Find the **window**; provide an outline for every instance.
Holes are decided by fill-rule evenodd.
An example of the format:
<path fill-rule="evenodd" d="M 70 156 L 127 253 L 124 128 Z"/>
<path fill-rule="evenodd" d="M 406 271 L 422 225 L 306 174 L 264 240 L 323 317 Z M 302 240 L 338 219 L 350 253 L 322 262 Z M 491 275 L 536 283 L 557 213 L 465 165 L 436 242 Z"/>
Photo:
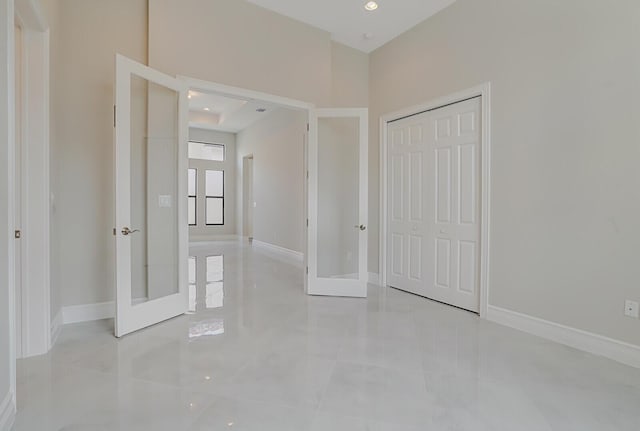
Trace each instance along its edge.
<path fill-rule="evenodd" d="M 205 175 L 206 182 L 205 184 L 206 204 L 205 208 L 206 212 L 206 225 L 224 225 L 224 171 L 214 170 L 206 170 Z"/>
<path fill-rule="evenodd" d="M 195 226 L 197 223 L 196 213 L 197 191 L 197 169 L 188 169 L 188 224 L 191 226 Z"/>
<path fill-rule="evenodd" d="M 191 159 L 198 159 L 212 161 L 225 161 L 225 146 L 221 144 L 213 144 L 190 141 L 188 148 L 188 157 Z"/>

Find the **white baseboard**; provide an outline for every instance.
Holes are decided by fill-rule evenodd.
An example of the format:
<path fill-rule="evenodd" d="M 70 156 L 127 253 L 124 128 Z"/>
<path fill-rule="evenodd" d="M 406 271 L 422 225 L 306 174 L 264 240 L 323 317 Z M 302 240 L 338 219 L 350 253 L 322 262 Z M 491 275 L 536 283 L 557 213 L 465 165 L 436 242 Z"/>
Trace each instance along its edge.
<path fill-rule="evenodd" d="M 301 264 L 304 260 L 304 253 L 292 250 L 279 246 L 254 239 L 253 238 L 252 243 L 253 247 L 258 247 L 265 250 L 275 253 L 283 257 L 285 257 Z"/>
<path fill-rule="evenodd" d="M 380 286 L 380 278 L 379 274 L 370 272 L 368 274 L 368 283 Z"/>
<path fill-rule="evenodd" d="M 581 350 L 613 360 L 633 367 L 640 368 L 640 346 L 633 345 L 625 342 L 573 328 L 513 311 L 490 305 L 488 309 L 487 320 L 497 323 Z"/>
<path fill-rule="evenodd" d="M 51 344 L 50 349 L 54 346 L 61 332 L 63 323 L 63 311 L 61 308 L 56 315 L 51 323 Z"/>
<path fill-rule="evenodd" d="M 113 301 L 99 303 L 78 305 L 72 306 L 67 306 L 62 308 L 62 320 L 63 324 L 68 324 L 107 319 L 115 317 L 115 310 L 116 306 L 114 301 Z M 137 299 L 134 299 L 133 303 L 136 304 L 146 301 L 146 298 L 141 298 Z"/>
<path fill-rule="evenodd" d="M 12 391 L 11 391 L 6 394 L 4 399 L 0 405 L 0 431 L 9 431 L 12 427 L 14 423 L 15 419 L 16 409 L 14 402 L 15 397 Z"/>

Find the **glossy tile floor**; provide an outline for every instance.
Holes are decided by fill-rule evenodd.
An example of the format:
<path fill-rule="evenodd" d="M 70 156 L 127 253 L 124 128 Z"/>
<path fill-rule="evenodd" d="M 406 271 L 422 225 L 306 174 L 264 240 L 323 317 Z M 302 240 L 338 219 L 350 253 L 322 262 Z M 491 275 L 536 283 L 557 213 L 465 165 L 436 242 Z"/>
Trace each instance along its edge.
<path fill-rule="evenodd" d="M 361 431 L 444 430 L 640 430 L 640 371 L 478 319 L 475 315 L 394 290 L 371 286 L 368 300 L 309 297 L 302 292 L 302 268 L 237 243 L 222 243 L 191 249 L 201 262 L 209 255 L 224 255 L 224 283 L 207 292 L 205 282 L 197 286 L 196 311 L 117 340 L 112 335 L 112 320 L 66 326 L 51 354 L 19 362 L 17 430 L 307 430 Z"/>

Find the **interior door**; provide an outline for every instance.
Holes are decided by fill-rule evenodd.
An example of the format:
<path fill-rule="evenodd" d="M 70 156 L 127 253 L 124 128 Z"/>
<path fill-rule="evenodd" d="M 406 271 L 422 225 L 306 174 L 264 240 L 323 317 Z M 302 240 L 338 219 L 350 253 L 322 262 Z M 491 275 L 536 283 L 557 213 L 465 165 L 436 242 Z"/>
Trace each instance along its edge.
<path fill-rule="evenodd" d="M 391 286 L 475 312 L 479 311 L 480 225 L 481 171 L 481 99 L 475 98 L 390 123 L 388 130 L 388 147 L 389 167 L 388 184 L 389 198 L 388 217 L 387 282 Z"/>
<path fill-rule="evenodd" d="M 312 110 L 310 117 L 308 163 L 309 182 L 308 187 L 308 266 L 307 293 L 313 295 L 367 297 L 368 188 L 368 109 L 324 109 Z"/>
<path fill-rule="evenodd" d="M 115 335 L 119 337 L 184 313 L 188 311 L 188 261 L 187 180 L 188 102 L 186 85 L 180 81 L 120 55 L 116 55 L 115 112 L 115 224 L 114 233 L 116 240 L 116 312 Z"/>

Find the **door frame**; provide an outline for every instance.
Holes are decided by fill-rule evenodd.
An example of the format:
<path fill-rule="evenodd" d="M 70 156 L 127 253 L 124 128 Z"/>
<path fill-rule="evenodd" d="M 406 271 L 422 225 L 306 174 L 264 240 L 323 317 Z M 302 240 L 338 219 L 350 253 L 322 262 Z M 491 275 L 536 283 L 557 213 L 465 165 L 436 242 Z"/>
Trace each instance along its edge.
<path fill-rule="evenodd" d="M 42 354 L 50 350 L 59 332 L 60 326 L 52 323 L 50 301 L 50 170 L 49 113 L 49 29 L 45 13 L 39 3 L 22 0 L 15 0 L 15 18 L 22 31 L 22 62 L 21 79 L 22 83 L 21 146 L 22 215 L 21 226 L 15 226 L 23 231 L 21 242 L 21 284 L 15 293 L 21 295 L 21 334 L 15 334 L 21 337 L 22 357 L 28 357 Z M 12 172 L 11 182 L 15 182 L 15 172 Z"/>
<path fill-rule="evenodd" d="M 20 335 L 23 339 L 23 350 L 28 356 L 48 352 L 52 343 L 52 325 L 50 317 L 49 224 L 50 213 L 49 178 L 49 30 L 43 9 L 38 2 L 23 0 L 7 0 L 1 2 L 0 42 L 2 46 L 4 66 L 0 71 L 0 133 L 8 145 L 0 150 L 0 169 L 7 173 L 0 180 L 0 195 L 7 197 L 0 200 L 0 258 L 0 288 L 7 291 L 8 302 L 6 318 L 8 322 L 9 351 L 5 353 L 9 360 L 9 389 L 7 394 L 0 394 L 0 428 L 12 425 L 16 410 L 16 337 Z M 40 173 L 29 178 L 29 188 L 23 198 L 28 206 L 23 218 L 27 224 L 33 244 L 26 251 L 29 261 L 31 278 L 28 284 L 23 284 L 21 295 L 27 300 L 23 302 L 22 314 L 26 317 L 28 330 L 16 335 L 14 261 L 14 214 L 15 156 L 14 152 L 15 136 L 15 21 L 21 23 L 23 34 L 23 88 L 26 94 L 23 107 L 23 128 L 28 134 L 28 139 L 23 135 L 22 143 L 26 163 L 24 175 L 32 169 L 40 169 Z"/>
<path fill-rule="evenodd" d="M 239 230 L 243 233 L 240 235 L 244 238 L 246 237 L 251 242 L 253 238 L 253 204 L 252 206 L 253 199 L 247 200 L 248 196 L 245 196 L 245 191 L 250 190 L 251 197 L 253 197 L 253 166 L 254 156 L 253 153 L 242 157 L 242 170 L 241 175 L 236 175 L 242 177 L 242 201 L 241 205 L 242 209 L 242 228 Z M 247 180 L 245 169 L 250 160 L 251 162 L 251 185 L 244 184 Z M 247 225 L 250 225 L 250 229 L 247 229 Z M 249 217 L 249 212 L 251 212 L 251 217 Z"/>
<path fill-rule="evenodd" d="M 450 105 L 472 98 L 481 97 L 481 167 L 481 212 L 480 235 L 480 317 L 486 319 L 489 301 L 490 225 L 491 210 L 490 206 L 491 176 L 491 82 L 486 82 L 478 86 L 431 100 L 421 104 L 382 115 L 379 122 L 380 132 L 380 199 L 379 264 L 381 285 L 387 288 L 387 279 L 388 191 L 388 123 L 393 121 Z"/>

